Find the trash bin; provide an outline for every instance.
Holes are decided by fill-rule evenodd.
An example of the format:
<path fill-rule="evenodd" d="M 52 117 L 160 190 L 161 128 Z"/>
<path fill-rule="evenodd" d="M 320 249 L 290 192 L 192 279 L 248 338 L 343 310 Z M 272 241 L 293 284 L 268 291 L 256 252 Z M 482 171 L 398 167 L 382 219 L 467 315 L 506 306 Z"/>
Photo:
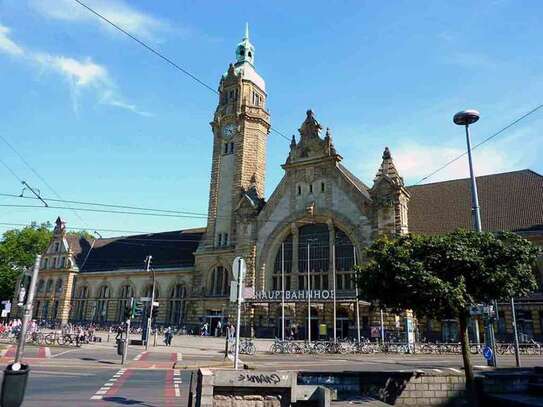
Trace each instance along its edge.
<path fill-rule="evenodd" d="M 124 354 L 125 344 L 126 340 L 124 339 L 117 339 L 117 354 L 122 356 Z"/>
<path fill-rule="evenodd" d="M 21 364 L 19 370 L 13 370 L 13 364 L 9 364 L 4 371 L 1 393 L 1 401 L 0 405 L 3 407 L 18 407 L 22 405 L 24 398 L 30 367 L 27 365 Z"/>

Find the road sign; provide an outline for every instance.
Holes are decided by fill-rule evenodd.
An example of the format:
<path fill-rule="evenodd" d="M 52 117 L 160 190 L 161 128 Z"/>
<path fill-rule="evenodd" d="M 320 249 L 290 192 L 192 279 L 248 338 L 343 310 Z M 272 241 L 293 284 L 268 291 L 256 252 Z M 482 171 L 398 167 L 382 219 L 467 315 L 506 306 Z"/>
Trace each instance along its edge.
<path fill-rule="evenodd" d="M 484 358 L 488 361 L 492 359 L 493 355 L 492 349 L 487 345 L 483 350 L 483 354 Z"/>
<path fill-rule="evenodd" d="M 153 303 L 153 307 L 159 307 L 159 302 L 158 301 L 154 301 Z"/>
<path fill-rule="evenodd" d="M 238 281 L 238 275 L 240 275 L 240 280 L 243 281 L 245 277 L 246 271 L 246 264 L 244 259 L 238 256 L 234 259 L 232 268 L 234 280 Z"/>
<path fill-rule="evenodd" d="M 230 301 L 233 302 L 237 302 L 238 300 L 238 282 L 236 281 L 231 281 L 230 284 Z M 243 282 L 241 283 L 242 287 L 242 291 L 241 302 L 245 301 L 244 300 L 244 298 L 245 290 L 244 292 Z"/>

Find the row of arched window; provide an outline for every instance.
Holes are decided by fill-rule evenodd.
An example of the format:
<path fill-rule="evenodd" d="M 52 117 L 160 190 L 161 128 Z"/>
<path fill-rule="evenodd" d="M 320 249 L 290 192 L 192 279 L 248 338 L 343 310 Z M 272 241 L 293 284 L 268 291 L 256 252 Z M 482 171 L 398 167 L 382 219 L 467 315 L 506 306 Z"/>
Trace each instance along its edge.
<path fill-rule="evenodd" d="M 96 307 L 91 313 L 88 308 L 91 299 L 89 296 L 89 288 L 86 286 L 79 287 L 75 294 L 72 318 L 76 320 L 84 320 L 90 317 L 92 320 L 100 322 L 108 320 L 109 310 L 113 304 L 117 303 L 116 314 L 115 320 L 120 321 L 124 318 L 124 310 L 129 304 L 130 298 L 135 297 L 134 286 L 127 284 L 120 287 L 119 297 L 115 298 L 111 298 L 111 288 L 107 285 L 103 285 L 99 287 L 96 298 Z M 166 320 L 173 324 L 179 324 L 182 320 L 184 312 L 184 301 L 186 294 L 186 287 L 180 283 L 171 288 L 168 299 Z M 150 285 L 145 287 L 145 289 L 143 293 L 145 297 L 151 297 L 152 290 L 152 286 Z M 155 299 L 160 298 L 159 290 L 155 286 Z"/>
<path fill-rule="evenodd" d="M 37 289 L 37 293 L 41 293 L 45 291 L 46 295 L 52 291 L 54 280 L 52 279 L 48 279 L 46 283 L 45 280 L 41 279 L 38 282 Z M 55 287 L 55 293 L 60 293 L 62 289 L 63 282 L 61 278 L 60 278 L 56 280 Z"/>

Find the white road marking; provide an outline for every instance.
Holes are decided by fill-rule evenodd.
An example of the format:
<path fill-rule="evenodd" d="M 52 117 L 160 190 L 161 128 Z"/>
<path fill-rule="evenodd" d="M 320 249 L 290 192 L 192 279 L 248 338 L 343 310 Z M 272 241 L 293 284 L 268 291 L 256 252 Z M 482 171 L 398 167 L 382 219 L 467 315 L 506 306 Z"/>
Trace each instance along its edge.
<path fill-rule="evenodd" d="M 45 356 L 46 358 L 50 358 L 51 356 L 51 351 L 49 347 L 45 347 L 44 352 L 45 350 Z"/>
<path fill-rule="evenodd" d="M 71 349 L 69 350 L 68 350 L 55 354 L 54 354 L 49 357 L 54 358 L 67 353 L 69 352 L 73 352 L 75 350 Z"/>
<path fill-rule="evenodd" d="M 181 352 L 177 352 L 177 360 L 180 361 L 182 360 L 182 354 Z"/>
<path fill-rule="evenodd" d="M 103 395 L 107 393 L 115 383 L 117 379 L 123 375 L 127 370 L 128 369 L 124 368 L 122 369 L 121 369 L 111 378 L 98 390 L 97 390 L 93 396 L 91 396 L 90 400 L 101 400 L 103 399 Z"/>
<path fill-rule="evenodd" d="M 175 387 L 174 390 L 175 391 L 175 395 L 176 397 L 180 397 L 180 391 L 178 387 Z"/>
<path fill-rule="evenodd" d="M 146 351 L 144 351 L 135 356 L 133 360 L 136 361 L 140 360 L 143 355 L 149 352 Z"/>

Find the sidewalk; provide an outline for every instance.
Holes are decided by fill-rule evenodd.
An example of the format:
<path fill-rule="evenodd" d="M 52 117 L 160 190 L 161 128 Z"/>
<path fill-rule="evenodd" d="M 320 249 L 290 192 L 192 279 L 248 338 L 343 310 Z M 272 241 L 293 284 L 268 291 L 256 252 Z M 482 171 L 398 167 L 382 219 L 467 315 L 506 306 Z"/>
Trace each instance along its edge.
<path fill-rule="evenodd" d="M 180 352 L 186 355 L 191 355 L 195 356 L 224 354 L 226 337 L 199 336 L 193 335 L 173 335 L 172 344 L 170 347 L 164 346 L 163 336 L 157 336 L 157 346 L 153 348 L 153 336 L 150 340 L 150 349 L 152 348 L 154 352 Z M 260 339 L 252 339 L 258 352 L 265 352 L 270 349 L 273 339 Z M 109 344 L 107 341 L 108 332 L 99 332 L 95 335 L 102 338 L 101 345 L 112 346 L 115 342 L 115 334 L 111 334 Z M 141 334 L 131 334 L 128 338 L 137 340 L 141 339 Z"/>

